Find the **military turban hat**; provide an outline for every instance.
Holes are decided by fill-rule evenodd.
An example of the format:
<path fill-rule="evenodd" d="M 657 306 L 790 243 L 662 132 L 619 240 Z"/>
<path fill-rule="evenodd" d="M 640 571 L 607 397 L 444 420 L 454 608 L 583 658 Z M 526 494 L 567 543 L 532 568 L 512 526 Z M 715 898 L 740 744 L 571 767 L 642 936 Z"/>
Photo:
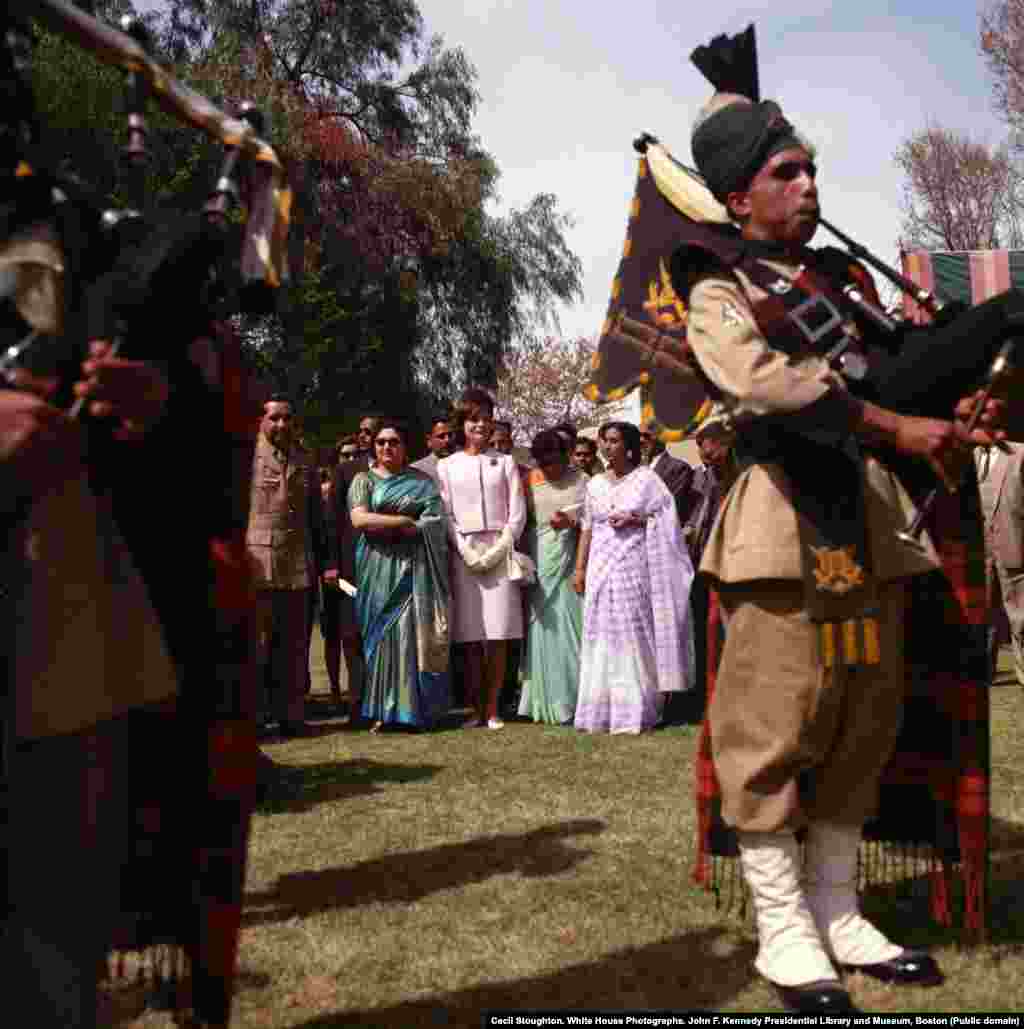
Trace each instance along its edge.
<path fill-rule="evenodd" d="M 733 37 L 717 36 L 707 45 L 696 48 L 691 56 L 693 63 L 718 90 L 703 110 L 694 130 L 691 143 L 694 159 L 709 188 L 719 202 L 724 203 L 729 193 L 745 188 L 769 158 L 782 150 L 805 145 L 774 100 L 760 101 L 754 28 L 752 24 L 744 33 Z"/>
<path fill-rule="evenodd" d="M 782 150 L 804 145 L 776 103 L 770 100 L 754 103 L 745 98 L 735 97 L 733 101 L 709 114 L 695 128 L 692 138 L 693 155 L 698 169 L 717 200 L 724 204 L 729 193 L 745 188 L 768 159 Z"/>

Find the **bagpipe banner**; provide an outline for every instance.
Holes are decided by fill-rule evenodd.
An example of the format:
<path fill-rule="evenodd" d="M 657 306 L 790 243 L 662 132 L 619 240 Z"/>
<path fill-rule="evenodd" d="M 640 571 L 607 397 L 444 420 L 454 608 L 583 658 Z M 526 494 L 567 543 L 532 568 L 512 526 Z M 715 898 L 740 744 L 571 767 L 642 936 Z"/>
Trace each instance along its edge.
<path fill-rule="evenodd" d="M 670 255 L 686 239 L 688 227 L 695 221 L 727 222 L 729 218 L 698 177 L 650 137 L 644 137 L 634 145 L 643 152 L 639 158 L 636 187 L 630 208 L 623 253 L 613 282 L 608 309 L 584 395 L 596 403 L 619 401 L 635 388 L 641 390 L 643 422 L 652 423 L 666 443 L 690 436 L 712 408 L 703 381 L 689 360 L 685 342 L 687 308 L 672 286 L 669 270 Z"/>

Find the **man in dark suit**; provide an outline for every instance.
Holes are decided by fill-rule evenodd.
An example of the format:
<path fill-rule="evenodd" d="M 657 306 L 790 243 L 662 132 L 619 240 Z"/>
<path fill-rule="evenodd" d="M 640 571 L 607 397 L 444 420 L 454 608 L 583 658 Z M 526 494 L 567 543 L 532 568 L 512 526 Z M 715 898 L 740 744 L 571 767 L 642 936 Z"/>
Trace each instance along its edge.
<path fill-rule="evenodd" d="M 328 566 L 322 600 L 321 629 L 324 639 L 325 659 L 334 702 L 340 702 L 340 660 L 344 654 L 350 701 L 349 729 L 358 727 L 364 677 L 362 642 L 357 625 L 353 599 L 336 587 L 338 577 L 355 585 L 355 535 L 350 519 L 347 500 L 349 488 L 356 475 L 369 469 L 372 460 L 373 442 L 380 425 L 379 417 L 371 415 L 361 419 L 357 436 L 359 451 L 355 458 L 338 462 L 333 472 L 332 485 L 325 513 L 328 547 Z"/>
<path fill-rule="evenodd" d="M 696 502 L 684 532 L 695 570 L 699 568 L 704 548 L 707 543 L 721 503 L 736 477 L 736 465 L 732 451 L 733 435 L 726 422 L 718 415 L 712 415 L 702 423 L 695 436 L 701 462 L 694 470 L 692 489 L 696 497 Z M 699 705 L 701 718 L 706 698 L 707 674 L 707 626 L 710 599 L 708 581 L 705 576 L 696 575 L 691 589 L 690 606 L 694 621 L 695 666 L 697 688 L 694 692 L 694 708 Z"/>
<path fill-rule="evenodd" d="M 641 448 L 644 462 L 659 475 L 674 498 L 680 525 L 684 527 L 689 524 L 690 519 L 700 500 L 700 496 L 693 491 L 694 470 L 685 460 L 675 458 L 667 452 L 665 444 L 651 431 L 650 427 L 641 427 Z"/>

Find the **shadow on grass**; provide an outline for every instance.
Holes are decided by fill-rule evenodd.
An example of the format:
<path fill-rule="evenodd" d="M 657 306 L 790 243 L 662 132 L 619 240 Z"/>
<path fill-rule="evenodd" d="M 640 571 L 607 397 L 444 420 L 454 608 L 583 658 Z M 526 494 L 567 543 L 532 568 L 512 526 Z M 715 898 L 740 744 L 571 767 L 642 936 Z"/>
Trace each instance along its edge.
<path fill-rule="evenodd" d="M 606 823 L 592 818 L 561 822 L 523 834 L 500 834 L 418 851 L 398 853 L 344 867 L 282 875 L 271 889 L 246 894 L 242 923 L 246 927 L 308 916 L 328 910 L 374 902 L 410 903 L 436 892 L 515 872 L 530 878 L 563 874 L 591 853 L 566 846 L 567 838 L 603 832 Z M 251 910 L 255 906 L 268 906 L 269 910 Z"/>
<path fill-rule="evenodd" d="M 631 1010 L 713 1011 L 722 1007 L 749 985 L 755 975 L 752 965 L 755 947 L 749 943 L 738 944 L 721 928 L 707 928 L 647 946 L 622 950 L 596 961 L 567 967 L 549 975 L 483 985 L 384 1008 L 339 1011 L 296 1024 L 292 1029 L 339 1029 L 356 1025 L 368 1029 L 435 1029 L 440 1026 L 455 1029 L 478 1029 L 484 1011 L 573 1010 Z"/>
<path fill-rule="evenodd" d="M 276 765 L 267 774 L 268 781 L 264 795 L 257 808 L 259 814 L 279 814 L 306 811 L 321 803 L 380 792 L 380 784 L 411 783 L 428 779 L 443 768 L 439 765 L 385 764 L 362 758 L 349 761 L 322 763 L 298 766 Z"/>

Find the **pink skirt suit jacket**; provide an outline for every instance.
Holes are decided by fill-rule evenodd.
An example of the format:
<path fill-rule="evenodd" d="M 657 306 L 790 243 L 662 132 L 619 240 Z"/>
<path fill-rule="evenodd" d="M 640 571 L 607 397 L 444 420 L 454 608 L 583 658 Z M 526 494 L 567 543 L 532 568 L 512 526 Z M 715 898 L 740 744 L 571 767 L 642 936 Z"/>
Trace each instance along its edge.
<path fill-rule="evenodd" d="M 503 549 L 511 549 L 522 533 L 526 519 L 525 495 L 516 463 L 511 456 L 490 450 L 476 456 L 460 451 L 437 463 L 438 480 L 452 543 L 451 553 L 452 641 L 456 643 L 489 640 L 518 639 L 523 637 L 523 609 L 522 588 L 507 577 L 507 560 L 502 556 L 495 558 Z M 490 567 L 481 567 L 481 557 Z"/>

